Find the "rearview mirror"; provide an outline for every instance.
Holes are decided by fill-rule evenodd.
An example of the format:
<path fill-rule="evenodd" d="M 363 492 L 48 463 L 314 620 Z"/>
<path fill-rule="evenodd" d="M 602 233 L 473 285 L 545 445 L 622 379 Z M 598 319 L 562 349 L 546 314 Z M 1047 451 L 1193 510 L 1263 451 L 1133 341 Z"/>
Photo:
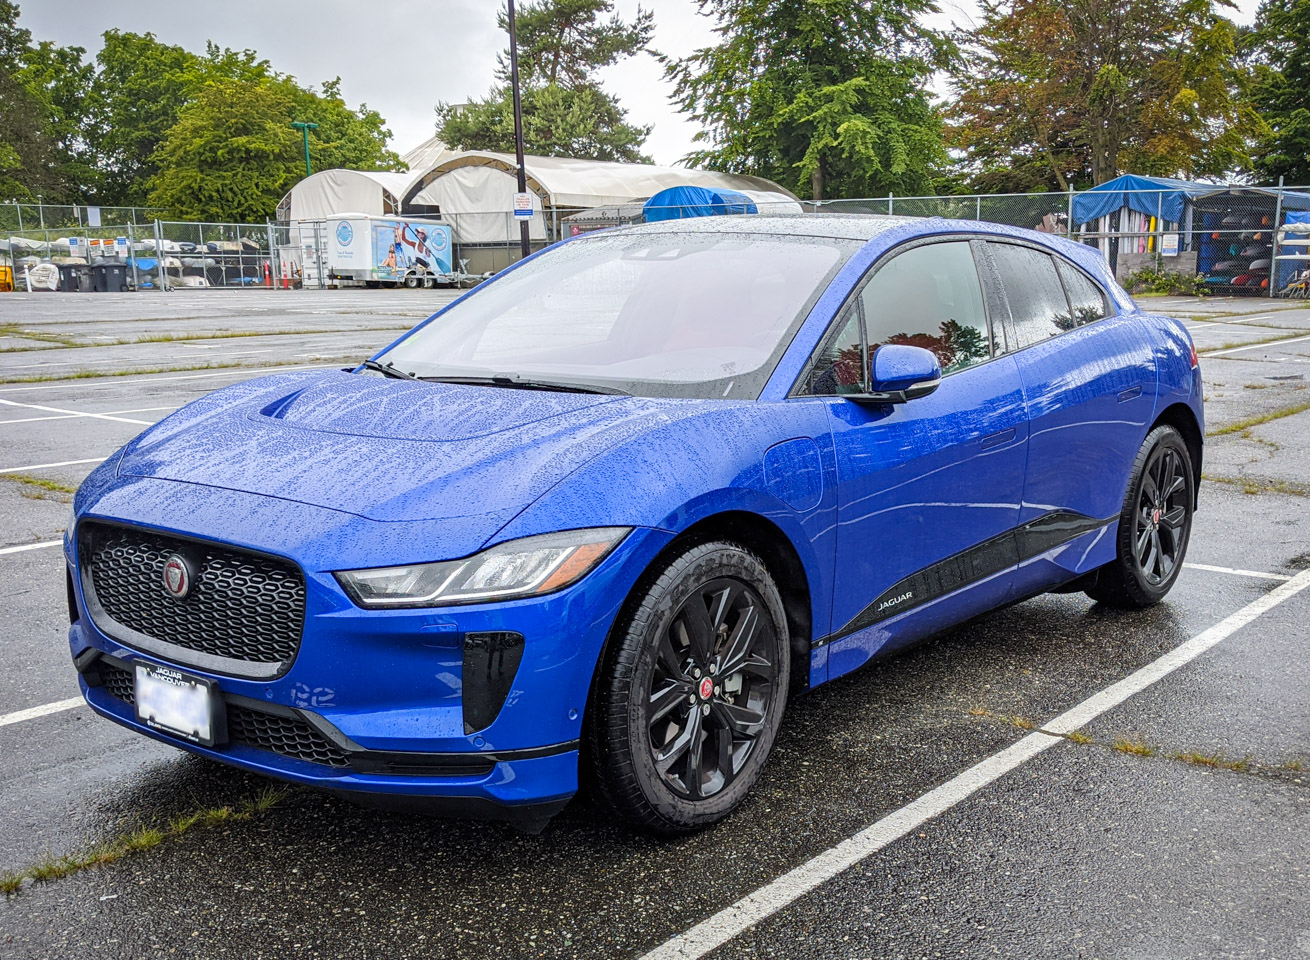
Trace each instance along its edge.
<path fill-rule="evenodd" d="M 873 354 L 871 366 L 871 388 L 869 393 L 847 395 L 847 399 L 858 402 L 877 403 L 901 403 L 929 395 L 940 385 L 941 373 L 939 362 L 932 352 L 924 348 L 901 344 L 886 344 L 878 347 Z"/>

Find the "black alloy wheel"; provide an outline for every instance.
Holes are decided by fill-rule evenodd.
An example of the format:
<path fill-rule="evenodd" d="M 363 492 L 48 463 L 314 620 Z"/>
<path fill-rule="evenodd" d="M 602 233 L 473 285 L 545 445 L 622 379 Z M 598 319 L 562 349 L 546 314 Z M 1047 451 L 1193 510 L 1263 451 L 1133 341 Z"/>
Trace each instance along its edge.
<path fill-rule="evenodd" d="M 1138 453 L 1119 520 L 1115 559 L 1097 570 L 1095 580 L 1085 591 L 1095 600 L 1110 606 L 1131 609 L 1145 608 L 1159 602 L 1169 591 L 1181 571 L 1189 540 L 1196 494 L 1193 458 L 1183 438 L 1173 426 L 1163 425 L 1151 430 Z"/>
<path fill-rule="evenodd" d="M 685 600 L 661 634 L 648 691 L 647 728 L 656 771 L 674 792 L 693 801 L 713 796 L 731 784 L 750 757 L 763 730 L 774 691 L 777 663 L 771 658 L 777 643 L 762 599 L 752 587 L 739 580 L 719 578 L 702 585 Z"/>
<path fill-rule="evenodd" d="M 1189 519 L 1188 500 L 1191 494 L 1189 479 L 1183 464 L 1185 455 L 1169 445 L 1157 445 L 1148 459 L 1134 518 L 1134 553 L 1140 574 L 1153 586 L 1158 586 L 1168 580 L 1181 560 L 1186 541 L 1186 527 Z"/>
<path fill-rule="evenodd" d="M 588 758 L 592 778 L 603 800 L 621 816 L 644 829 L 667 834 L 687 832 L 718 822 L 741 803 L 757 779 L 771 749 L 785 706 L 790 666 L 789 636 L 781 596 L 762 560 L 735 544 L 716 541 L 689 547 L 638 585 L 610 634 L 587 718 Z"/>

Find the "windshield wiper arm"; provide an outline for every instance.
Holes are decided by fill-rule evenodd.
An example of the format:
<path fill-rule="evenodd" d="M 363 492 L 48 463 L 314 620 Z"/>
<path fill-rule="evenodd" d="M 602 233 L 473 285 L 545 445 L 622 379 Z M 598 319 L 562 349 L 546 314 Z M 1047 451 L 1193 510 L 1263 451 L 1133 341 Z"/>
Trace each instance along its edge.
<path fill-rule="evenodd" d="M 579 384 L 547 381 L 535 379 L 523 379 L 507 376 L 498 375 L 485 377 L 439 376 L 420 377 L 423 381 L 488 386 L 508 388 L 622 396 L 631 396 L 628 392 L 613 387 L 588 384 Z"/>
<path fill-rule="evenodd" d="M 420 378 L 396 368 L 392 362 L 384 364 L 372 359 L 366 359 L 361 364 L 364 368 L 382 373 L 383 375 L 391 378 L 418 381 Z"/>

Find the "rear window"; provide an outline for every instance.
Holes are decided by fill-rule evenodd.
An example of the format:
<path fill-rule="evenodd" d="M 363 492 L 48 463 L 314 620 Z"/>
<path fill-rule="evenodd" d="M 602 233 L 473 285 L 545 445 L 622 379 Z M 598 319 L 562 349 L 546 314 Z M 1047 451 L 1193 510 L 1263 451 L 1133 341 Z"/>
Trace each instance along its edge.
<path fill-rule="evenodd" d="M 1010 350 L 1020 349 L 1057 335 L 1071 328 L 1070 309 L 1053 259 L 1050 255 L 1029 247 L 1012 244 L 991 242 L 990 246 L 1009 307 L 1010 321 L 1007 327 L 1007 345 Z"/>
<path fill-rule="evenodd" d="M 1071 326 L 1080 326 L 1108 316 L 1108 304 L 1102 289 L 1078 269 L 1056 257 L 1057 270 L 1064 284 L 1070 307 Z"/>

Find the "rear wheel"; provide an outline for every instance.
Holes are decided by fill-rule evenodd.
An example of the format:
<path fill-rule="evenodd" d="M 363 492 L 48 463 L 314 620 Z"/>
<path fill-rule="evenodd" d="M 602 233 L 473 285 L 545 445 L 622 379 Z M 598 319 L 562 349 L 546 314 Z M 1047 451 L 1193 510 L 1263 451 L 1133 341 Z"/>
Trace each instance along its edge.
<path fill-rule="evenodd" d="M 1120 516 L 1115 560 L 1097 570 L 1096 582 L 1085 591 L 1096 601 L 1120 608 L 1145 608 L 1159 602 L 1168 592 L 1180 573 L 1189 539 L 1195 495 L 1195 482 L 1190 454 L 1183 438 L 1172 426 L 1163 425 L 1150 431 L 1136 459 L 1133 474 Z"/>
<path fill-rule="evenodd" d="M 683 833 L 705 827 L 729 815 L 747 795 L 767 759 L 784 711 L 789 671 L 789 643 L 781 597 L 760 559 L 732 543 L 714 542 L 692 547 L 671 561 L 656 580 L 642 588 L 634 610 L 616 627 L 598 685 L 590 724 L 592 771 L 603 797 L 619 814 L 640 827 L 663 833 Z"/>
<path fill-rule="evenodd" d="M 405 275 L 403 282 L 405 287 L 411 289 L 415 289 L 419 287 L 420 281 L 419 277 L 413 274 Z"/>

